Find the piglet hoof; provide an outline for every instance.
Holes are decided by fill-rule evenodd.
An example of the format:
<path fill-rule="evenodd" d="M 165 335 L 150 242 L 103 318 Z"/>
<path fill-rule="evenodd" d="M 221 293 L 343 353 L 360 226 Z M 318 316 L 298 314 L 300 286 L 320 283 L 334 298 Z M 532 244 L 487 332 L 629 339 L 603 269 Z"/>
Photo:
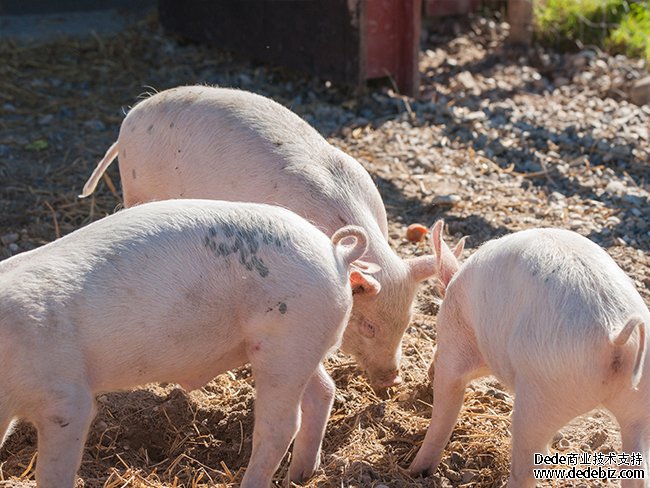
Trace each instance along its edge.
<path fill-rule="evenodd" d="M 290 467 L 287 479 L 286 480 L 286 486 L 291 486 L 291 482 L 297 485 L 300 485 L 310 479 L 313 475 L 318 469 L 320 464 L 320 460 L 317 460 L 315 464 L 311 467 L 301 466 L 294 466 L 293 463 Z"/>
<path fill-rule="evenodd" d="M 297 486 L 302 486 L 303 483 L 309 479 L 309 476 L 302 473 L 297 474 L 289 473 L 286 477 L 282 485 L 289 488 Z"/>
<path fill-rule="evenodd" d="M 410 476 L 415 477 L 424 476 L 422 477 L 427 477 L 431 475 L 433 471 L 432 466 L 428 463 L 420 459 L 419 460 L 417 455 L 415 459 L 412 463 L 407 470 Z"/>

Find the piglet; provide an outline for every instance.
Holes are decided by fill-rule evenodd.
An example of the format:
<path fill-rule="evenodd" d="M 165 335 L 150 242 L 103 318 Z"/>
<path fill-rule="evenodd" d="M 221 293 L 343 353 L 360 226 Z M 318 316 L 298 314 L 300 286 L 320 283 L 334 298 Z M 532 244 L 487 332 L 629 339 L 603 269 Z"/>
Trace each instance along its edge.
<path fill-rule="evenodd" d="M 256 381 L 255 419 L 252 455 L 241 486 L 248 488 L 270 486 L 273 475 L 295 435 L 290 480 L 299 481 L 310 476 L 319 465 L 320 446 L 334 395 L 334 385 L 321 363 L 330 349 L 339 344 L 351 310 L 353 290 L 361 286 L 370 294 L 380 291 L 366 264 L 354 261 L 366 251 L 367 239 L 363 228 L 348 226 L 337 231 L 331 239 L 302 218 L 283 208 L 260 204 L 194 200 L 171 200 L 140 205 L 111 215 L 58 240 L 0 263 L 0 348 L 3 370 L 0 380 L 0 436 L 9 431 L 13 419 L 22 418 L 35 424 L 38 432 L 37 484 L 41 488 L 72 488 L 88 430 L 95 412 L 94 397 L 96 393 L 130 388 L 150 382 L 176 382 L 190 391 L 203 385 L 219 374 L 250 361 Z M 344 245 L 346 238 L 355 244 Z"/>
<path fill-rule="evenodd" d="M 343 225 L 359 225 L 368 233 L 368 249 L 364 259 L 381 267 L 375 277 L 382 287 L 378 295 L 366 294 L 361 286 L 355 291 L 353 311 L 342 342 L 342 350 L 354 356 L 375 388 L 389 387 L 400 383 L 401 340 L 410 321 L 412 305 L 420 282 L 430 277 L 430 256 L 403 260 L 389 246 L 386 213 L 380 193 L 369 174 L 357 160 L 332 145 L 311 126 L 295 113 L 271 99 L 243 90 L 204 86 L 180 86 L 156 94 L 135 105 L 121 124 L 117 141 L 108 149 L 83 188 L 82 197 L 90 196 L 113 159 L 118 158 L 124 205 L 129 207 L 143 202 L 176 198 L 204 198 L 274 204 L 290 209 L 316 225 L 330 236 Z"/>
<path fill-rule="evenodd" d="M 588 239 L 570 231 L 547 228 L 522 231 L 486 243 L 461 266 L 457 259 L 461 252 L 452 253 L 442 238 L 443 223 L 439 220 L 432 229 L 432 238 L 443 295 L 437 322 L 437 346 L 430 371 L 435 395 L 431 422 L 422 446 L 410 467 L 411 474 L 434 471 L 438 465 L 462 405 L 465 386 L 472 379 L 492 373 L 516 394 L 512 421 L 512 463 L 508 487 L 534 487 L 533 469 L 534 453 L 546 453 L 548 442 L 559 429 L 575 417 L 602 405 L 614 414 L 621 427 L 624 452 L 641 452 L 646 480 L 623 481 L 623 487 L 648 486 L 648 458 L 650 451 L 650 377 L 645 359 L 647 325 L 650 321 L 650 313 L 632 282 L 605 251 Z"/>

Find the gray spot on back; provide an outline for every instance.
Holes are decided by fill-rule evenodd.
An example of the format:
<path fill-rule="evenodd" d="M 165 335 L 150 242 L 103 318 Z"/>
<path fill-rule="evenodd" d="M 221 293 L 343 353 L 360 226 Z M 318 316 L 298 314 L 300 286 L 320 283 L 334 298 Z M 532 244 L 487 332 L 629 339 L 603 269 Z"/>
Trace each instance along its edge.
<path fill-rule="evenodd" d="M 289 238 L 286 232 L 278 233 L 276 228 L 260 229 L 253 229 L 246 227 L 238 227 L 228 221 L 222 224 L 208 228 L 207 233 L 204 237 L 204 246 L 212 251 L 216 256 L 225 258 L 232 254 L 238 253 L 238 262 L 249 271 L 255 271 L 262 277 L 267 277 L 270 271 L 264 260 L 257 255 L 262 246 L 274 245 L 280 249 Z"/>

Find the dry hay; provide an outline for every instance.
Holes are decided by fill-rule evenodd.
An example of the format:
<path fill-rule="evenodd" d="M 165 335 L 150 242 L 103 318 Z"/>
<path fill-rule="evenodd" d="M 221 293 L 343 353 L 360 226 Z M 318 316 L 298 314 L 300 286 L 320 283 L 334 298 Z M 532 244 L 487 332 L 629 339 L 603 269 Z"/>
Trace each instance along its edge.
<path fill-rule="evenodd" d="M 94 196 L 81 202 L 76 197 L 93 167 L 116 136 L 123 114 L 115 108 L 133 105 L 136 93 L 197 82 L 239 86 L 274 97 L 291 107 L 296 96 L 301 96 L 294 109 L 315 120 L 324 120 L 332 106 L 354 107 L 357 103 L 374 111 L 372 121 L 362 126 L 343 127 L 341 139 L 332 140 L 364 163 L 378 183 L 387 204 L 392 245 L 405 257 L 431 252 L 427 244 L 412 244 L 404 239 L 405 225 L 415 220 L 428 224 L 449 210 L 447 203 L 436 203 L 429 181 L 413 178 L 414 167 L 408 162 L 417 145 L 400 126 L 413 115 L 407 100 L 382 87 L 364 96 L 362 103 L 345 89 L 334 89 L 323 82 L 252 64 L 229 54 L 202 46 L 179 44 L 161 35 L 154 16 L 117 36 L 83 41 L 67 39 L 39 46 L 19 46 L 6 42 L 0 43 L 0 144 L 10 148 L 10 157 L 0 158 L 0 230 L 18 235 L 10 240 L 23 251 L 50 241 L 120 208 L 118 165 L 112 165 Z M 467 389 L 465 404 L 438 472 L 432 477 L 411 479 L 404 471 L 416 453 L 428 424 L 433 393 L 426 374 L 435 338 L 435 312 L 431 285 L 424 286 L 419 296 L 420 304 L 404 341 L 403 384 L 377 396 L 350 359 L 339 354 L 326 364 L 338 388 L 324 443 L 321 469 L 305 487 L 367 487 L 502 486 L 507 479 L 510 441 L 508 430 L 512 399 L 493 381 L 484 380 Z M 84 487 L 238 486 L 251 453 L 254 387 L 249 368 L 242 368 L 220 376 L 201 389 L 187 394 L 175 385 L 151 385 L 128 392 L 106 394 L 98 397 L 98 415 L 92 426 L 79 474 Z M 536 214 L 547 197 L 539 187 L 527 187 L 527 200 L 507 189 L 487 202 L 489 192 L 506 177 L 536 178 L 547 174 L 520 176 L 494 163 L 484 163 L 471 149 L 437 153 L 427 142 L 416 160 L 448 158 L 455 169 L 435 185 L 455 185 L 470 160 L 475 163 L 485 193 L 464 199 L 450 212 L 453 243 L 465 233 L 473 235 L 476 243 L 503 232 L 490 210 L 504 212 L 515 220 L 510 230 L 531 223 L 515 219 L 518 214 Z M 34 475 L 36 434 L 33 428 L 22 423 L 0 451 L 0 480 L 13 479 L 6 486 L 29 484 Z M 9 241 L 0 243 L 0 259 L 12 254 Z M 286 474 L 290 453 L 275 476 L 279 483 Z M 540 220 L 550 223 L 558 220 L 545 208 Z M 473 216 L 482 204 L 484 220 Z"/>

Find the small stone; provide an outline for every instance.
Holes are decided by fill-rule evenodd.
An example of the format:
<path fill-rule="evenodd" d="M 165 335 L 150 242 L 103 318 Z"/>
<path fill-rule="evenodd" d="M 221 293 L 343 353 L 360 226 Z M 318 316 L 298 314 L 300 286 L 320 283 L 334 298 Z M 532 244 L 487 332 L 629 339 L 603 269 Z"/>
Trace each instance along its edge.
<path fill-rule="evenodd" d="M 40 117 L 39 116 L 38 123 L 40 125 L 48 125 L 53 121 L 54 117 L 53 115 L 49 114 L 48 114 Z"/>
<path fill-rule="evenodd" d="M 461 477 L 459 473 L 451 469 L 448 469 L 445 474 L 450 481 L 454 481 L 456 482 L 461 481 Z"/>
<path fill-rule="evenodd" d="M 615 216 L 611 216 L 607 218 L 606 223 L 607 224 L 611 226 L 613 226 L 620 225 L 621 221 L 621 220 L 619 217 Z"/>
<path fill-rule="evenodd" d="M 591 436 L 588 442 L 590 446 L 592 451 L 595 450 L 603 444 L 607 438 L 607 434 L 602 431 L 598 431 L 591 435 Z"/>
<path fill-rule="evenodd" d="M 632 102 L 638 105 L 642 105 L 646 104 L 650 102 L 650 75 L 636 81 L 630 89 L 630 98 Z"/>
<path fill-rule="evenodd" d="M 451 461 L 453 465 L 457 466 L 462 465 L 464 461 L 463 457 L 459 453 L 455 451 L 451 453 Z"/>
<path fill-rule="evenodd" d="M 9 245 L 9 244 L 17 242 L 19 238 L 19 234 L 17 233 L 10 233 L 3 235 L 0 239 L 5 245 Z"/>
<path fill-rule="evenodd" d="M 106 128 L 105 124 L 99 120 L 93 119 L 95 120 L 89 120 L 85 122 L 84 123 L 84 127 L 97 132 L 104 131 Z"/>
<path fill-rule="evenodd" d="M 471 482 L 472 480 L 476 478 L 477 474 L 476 470 L 466 469 L 462 470 L 460 474 L 461 474 L 462 482 L 464 484 Z"/>
<path fill-rule="evenodd" d="M 557 87 L 565 86 L 565 85 L 569 84 L 569 80 L 567 78 L 563 77 L 558 77 L 554 79 L 554 85 Z"/>
<path fill-rule="evenodd" d="M 458 81 L 464 88 L 468 90 L 472 90 L 477 87 L 476 81 L 472 75 L 469 71 L 464 71 L 460 73 L 456 77 Z"/>
<path fill-rule="evenodd" d="M 20 250 L 19 249 L 18 245 L 14 243 L 12 243 L 8 245 L 8 249 L 13 253 L 15 253 Z"/>
<path fill-rule="evenodd" d="M 435 197 L 432 202 L 433 206 L 446 207 L 453 207 L 461 201 L 461 197 L 457 195 L 452 194 L 450 195 L 440 195 Z"/>

